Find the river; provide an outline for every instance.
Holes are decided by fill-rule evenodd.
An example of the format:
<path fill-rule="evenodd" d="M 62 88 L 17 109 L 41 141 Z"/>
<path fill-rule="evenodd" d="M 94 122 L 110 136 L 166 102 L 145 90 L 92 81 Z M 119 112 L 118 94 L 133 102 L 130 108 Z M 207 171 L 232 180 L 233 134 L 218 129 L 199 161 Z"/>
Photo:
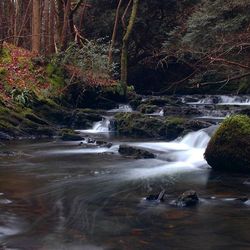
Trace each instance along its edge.
<path fill-rule="evenodd" d="M 96 138 L 112 142 L 113 146 L 108 148 L 85 143 L 81 145 L 77 142 L 64 142 L 57 139 L 49 140 L 38 140 L 11 142 L 2 147 L 6 154 L 1 157 L 0 168 L 0 249 L 7 250 L 61 250 L 129 249 L 133 250 L 146 249 L 250 249 L 250 201 L 243 202 L 235 198 L 250 196 L 250 176 L 235 174 L 218 173 L 211 170 L 203 158 L 203 154 L 210 137 L 206 129 L 188 134 L 183 138 L 170 142 L 160 141 L 139 140 L 118 137 L 108 132 L 109 123 L 107 119 L 94 125 L 92 130 L 82 131 L 83 135 L 87 133 Z M 118 152 L 118 146 L 123 143 L 146 149 L 156 154 L 156 159 L 134 159 L 121 156 Z M 183 192 L 191 189 L 197 191 L 200 199 L 198 206 L 185 208 L 173 207 L 169 204 Z M 144 199 L 151 194 L 158 194 L 162 189 L 166 190 L 166 202 L 150 201 Z"/>

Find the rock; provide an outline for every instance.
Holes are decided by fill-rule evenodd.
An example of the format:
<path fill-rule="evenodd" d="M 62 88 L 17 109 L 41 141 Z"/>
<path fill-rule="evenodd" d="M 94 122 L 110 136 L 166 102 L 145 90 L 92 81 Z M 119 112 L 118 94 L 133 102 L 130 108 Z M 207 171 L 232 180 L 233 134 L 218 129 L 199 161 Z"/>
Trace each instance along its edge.
<path fill-rule="evenodd" d="M 118 152 L 122 155 L 127 156 L 129 156 L 137 159 L 148 158 L 155 158 L 155 155 L 152 153 L 148 151 L 141 149 L 126 145 L 120 145 Z"/>
<path fill-rule="evenodd" d="M 113 144 L 111 142 L 101 141 L 98 140 L 94 143 L 96 143 L 96 145 L 105 147 L 109 148 L 112 147 Z"/>
<path fill-rule="evenodd" d="M 5 132 L 1 132 L 0 130 L 0 140 L 10 140 L 14 138 L 12 137 L 6 133 Z"/>
<path fill-rule="evenodd" d="M 170 204 L 173 205 L 180 207 L 188 207 L 197 205 L 199 203 L 199 199 L 197 194 L 196 191 L 190 190 L 189 190 L 180 195 L 175 201 Z"/>
<path fill-rule="evenodd" d="M 0 151 L 0 157 L 7 157 L 14 156 L 17 154 L 15 152 L 11 151 Z"/>
<path fill-rule="evenodd" d="M 145 115 L 134 113 L 119 113 L 115 115 L 114 122 L 114 127 L 117 132 L 121 135 L 131 136 L 136 137 L 164 137 L 166 133 L 165 132 L 166 128 L 163 120 L 157 117 L 153 117 Z"/>
<path fill-rule="evenodd" d="M 102 116 L 100 115 L 100 111 L 96 111 L 91 109 L 76 109 L 73 113 L 71 118 L 71 122 L 70 127 L 74 129 L 86 129 L 92 126 L 93 122 L 97 122 L 102 120 Z"/>
<path fill-rule="evenodd" d="M 159 201 L 163 202 L 165 200 L 165 196 L 166 192 L 167 191 L 163 190 L 158 194 L 152 194 L 146 197 L 146 200 L 151 201 Z"/>
<path fill-rule="evenodd" d="M 202 112 L 196 108 L 194 107 L 176 106 L 165 106 L 164 109 L 164 116 L 192 116 L 197 115 L 195 116 L 202 115 Z"/>
<path fill-rule="evenodd" d="M 60 132 L 61 138 L 61 140 L 66 141 L 78 141 L 83 140 L 82 136 L 81 136 L 73 130 L 68 129 L 64 129 Z"/>
<path fill-rule="evenodd" d="M 162 138 L 170 140 L 173 140 L 180 136 L 181 136 L 191 131 L 196 131 L 203 128 L 209 127 L 212 124 L 207 122 L 196 120 L 189 120 L 184 118 L 176 117 L 171 117 L 165 118 L 146 115 L 135 113 L 119 113 L 115 115 L 114 121 L 114 125 L 115 129 L 120 135 L 124 135 L 136 137 Z"/>
<path fill-rule="evenodd" d="M 224 121 L 220 126 L 212 137 L 209 143 L 205 152 L 205 158 L 211 167 L 216 170 L 230 171 L 237 172 L 250 172 L 250 118 L 246 116 L 242 115 L 235 115 L 237 116 L 232 116 L 224 120 Z"/>
<path fill-rule="evenodd" d="M 248 201 L 248 197 L 244 196 L 240 197 L 239 197 L 235 199 L 237 201 L 244 202 Z"/>
<path fill-rule="evenodd" d="M 150 114 L 155 112 L 158 111 L 159 108 L 157 107 L 159 106 L 153 105 L 142 104 L 136 109 L 142 113 L 146 114 Z"/>
<path fill-rule="evenodd" d="M 92 144 L 96 143 L 95 139 L 88 137 L 86 138 L 85 139 L 86 143 L 91 144 Z"/>

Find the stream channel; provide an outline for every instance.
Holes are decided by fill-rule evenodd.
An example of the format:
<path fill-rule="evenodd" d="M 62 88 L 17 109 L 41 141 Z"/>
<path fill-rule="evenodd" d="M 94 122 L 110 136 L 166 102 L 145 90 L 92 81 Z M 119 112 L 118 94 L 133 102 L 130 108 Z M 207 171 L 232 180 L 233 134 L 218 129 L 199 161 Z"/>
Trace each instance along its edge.
<path fill-rule="evenodd" d="M 111 132 L 109 118 L 105 117 L 103 121 L 94 124 L 92 129 L 79 131 L 96 139 L 112 142 L 111 148 L 76 142 L 64 142 L 57 139 L 49 140 L 37 140 L 9 142 L 1 149 L 12 153 L 1 157 L 0 166 L 0 250 L 74 250 L 129 249 L 133 250 L 144 249 L 250 249 L 250 201 L 243 202 L 236 199 L 245 196 L 250 197 L 250 175 L 218 173 L 211 170 L 202 156 L 214 128 L 192 132 L 172 142 L 135 139 L 117 136 Z M 118 152 L 119 145 L 124 143 L 148 150 L 156 155 L 156 159 L 134 159 L 121 156 Z M 172 206 L 169 204 L 185 190 L 196 190 L 201 201 L 197 206 L 184 208 Z M 197 118 L 202 119 L 220 120 L 229 114 L 225 111 L 215 114 L 212 107 L 205 111 L 204 105 L 211 105 L 211 98 L 206 98 L 186 104 L 204 109 L 204 115 Z M 249 99 L 239 100 L 229 97 L 223 97 L 216 105 L 233 105 L 237 106 L 250 105 Z M 147 195 L 160 193 L 162 189 L 166 189 L 166 198 L 164 202 L 146 200 Z M 117 109 L 106 113 L 111 115 L 115 112 L 132 112 L 129 106 L 121 106 Z M 158 114 L 151 115 L 163 115 L 161 109 Z"/>

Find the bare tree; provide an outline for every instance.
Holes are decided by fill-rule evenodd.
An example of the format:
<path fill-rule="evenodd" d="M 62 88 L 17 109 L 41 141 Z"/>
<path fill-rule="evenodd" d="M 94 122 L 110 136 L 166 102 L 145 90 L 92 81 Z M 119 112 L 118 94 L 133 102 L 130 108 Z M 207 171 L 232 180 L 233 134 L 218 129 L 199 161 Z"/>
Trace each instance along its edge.
<path fill-rule="evenodd" d="M 127 74 L 128 60 L 128 43 L 136 20 L 137 12 L 139 4 L 139 0 L 133 0 L 133 3 L 131 13 L 129 20 L 129 22 L 126 28 L 125 33 L 123 37 L 122 44 L 121 63 L 121 84 L 123 89 L 123 93 L 125 97 L 127 93 L 127 78 L 128 72 Z"/>
<path fill-rule="evenodd" d="M 41 41 L 41 24 L 40 7 L 40 0 L 33 0 L 33 4 L 32 21 L 32 51 L 36 53 L 40 53 Z"/>

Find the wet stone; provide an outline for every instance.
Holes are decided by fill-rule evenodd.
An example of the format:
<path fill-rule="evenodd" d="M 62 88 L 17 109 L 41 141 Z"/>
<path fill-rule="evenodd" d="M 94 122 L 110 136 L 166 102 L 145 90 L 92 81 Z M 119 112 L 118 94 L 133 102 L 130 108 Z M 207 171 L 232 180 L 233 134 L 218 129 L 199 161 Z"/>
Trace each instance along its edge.
<path fill-rule="evenodd" d="M 175 201 L 171 202 L 171 205 L 174 205 L 178 207 L 189 207 L 197 205 L 199 203 L 199 199 L 197 194 L 196 191 L 192 190 L 189 190 L 180 195 Z"/>
<path fill-rule="evenodd" d="M 166 194 L 165 190 L 163 190 L 158 194 L 151 194 L 146 197 L 146 200 L 151 201 L 158 201 L 163 202 L 165 199 L 165 194 Z"/>
<path fill-rule="evenodd" d="M 155 155 L 152 153 L 148 151 L 141 149 L 137 148 L 127 145 L 123 144 L 125 145 L 120 145 L 118 152 L 122 155 L 132 157 L 138 159 L 144 159 L 151 158 L 155 158 Z"/>

